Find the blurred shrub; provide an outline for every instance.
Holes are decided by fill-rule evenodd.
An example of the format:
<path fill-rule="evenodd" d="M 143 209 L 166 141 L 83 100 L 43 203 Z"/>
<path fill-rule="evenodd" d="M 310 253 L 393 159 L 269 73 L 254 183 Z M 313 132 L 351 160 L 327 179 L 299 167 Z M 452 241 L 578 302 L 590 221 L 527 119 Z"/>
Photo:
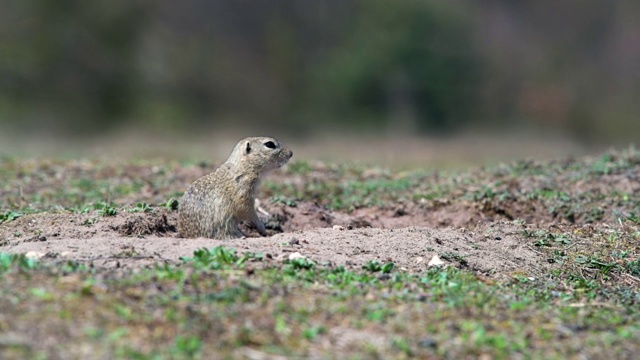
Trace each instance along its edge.
<path fill-rule="evenodd" d="M 136 126 L 158 131 L 202 131 L 207 128 L 226 126 L 313 132 L 327 125 L 327 130 L 388 131 L 399 133 L 440 133 L 459 129 L 489 131 L 520 130 L 545 134 L 555 133 L 597 143 L 626 138 L 637 141 L 640 77 L 635 76 L 640 57 L 638 2 L 575 1 L 559 2 L 491 0 L 486 2 L 402 0 L 247 1 L 227 0 L 208 1 L 44 0 L 6 0 L 0 12 L 0 125 L 30 132 L 101 133 L 114 126 Z"/>
<path fill-rule="evenodd" d="M 480 64 L 471 42 L 469 22 L 458 8 L 440 2 L 406 1 L 400 6 L 395 2 L 379 1 L 362 1 L 353 21 L 353 27 L 349 29 L 343 40 L 315 70 L 312 76 L 304 104 L 315 114 L 335 123 L 394 128 L 402 132 L 425 131 L 433 132 L 450 130 L 460 126 L 467 120 L 474 106 L 474 91 L 477 87 Z"/>
<path fill-rule="evenodd" d="M 144 14 L 137 2 L 121 1 L 116 2 L 71 0 L 50 1 L 42 0 L 26 0 L 22 1 L 10 1 L 3 5 L 4 15 L 0 15 L 0 31 L 6 35 L 1 43 L 0 73 L 0 115 L 4 121 L 17 126 L 30 126 L 52 130 L 71 128 L 81 131 L 95 128 L 106 121 L 124 120 L 136 99 L 136 81 L 135 64 L 136 48 L 144 23 Z"/>
<path fill-rule="evenodd" d="M 333 2 L 328 5 L 342 13 L 330 19 L 318 15 L 324 7 L 311 4 L 300 6 L 294 1 L 285 1 L 278 6 L 245 4 L 231 1 L 210 4 L 188 1 L 182 4 L 115 1 L 9 1 L 1 18 L 0 30 L 9 36 L 0 45 L 0 118 L 18 127 L 80 132 L 97 131 L 131 120 L 167 128 L 224 119 L 238 115 L 258 123 L 266 120 L 284 127 L 295 126 L 297 119 L 321 119 L 341 126 L 350 123 L 354 127 L 402 127 L 406 130 L 447 130 L 459 124 L 473 107 L 473 92 L 478 71 L 477 57 L 470 43 L 468 22 L 461 11 L 443 3 L 408 0 L 400 3 L 384 1 L 348 1 L 346 5 Z M 330 39 L 322 44 L 308 39 Z"/>

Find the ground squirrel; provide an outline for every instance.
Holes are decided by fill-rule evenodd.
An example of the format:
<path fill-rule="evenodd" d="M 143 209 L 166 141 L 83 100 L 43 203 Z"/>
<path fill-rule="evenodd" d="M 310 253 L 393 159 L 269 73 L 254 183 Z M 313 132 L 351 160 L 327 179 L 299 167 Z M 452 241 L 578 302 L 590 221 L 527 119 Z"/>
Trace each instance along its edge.
<path fill-rule="evenodd" d="M 244 221 L 252 223 L 263 237 L 267 233 L 264 225 L 259 219 L 255 210 L 255 195 L 262 176 L 269 171 L 282 166 L 287 163 L 293 154 L 291 150 L 275 139 L 270 137 L 248 137 L 238 142 L 227 160 L 213 172 L 198 179 L 189 186 L 179 203 L 179 212 L 178 229 L 182 237 L 187 238 L 203 237 L 223 239 L 236 238 L 244 236 L 238 228 L 239 222 Z"/>

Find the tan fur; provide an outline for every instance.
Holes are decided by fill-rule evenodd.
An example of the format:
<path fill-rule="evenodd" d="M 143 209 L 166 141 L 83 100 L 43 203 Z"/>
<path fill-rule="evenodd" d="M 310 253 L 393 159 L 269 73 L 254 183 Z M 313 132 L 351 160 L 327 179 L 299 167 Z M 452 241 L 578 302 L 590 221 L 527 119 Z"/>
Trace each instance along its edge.
<path fill-rule="evenodd" d="M 266 230 L 264 224 L 259 220 L 254 207 L 256 192 L 262 176 L 269 171 L 277 168 L 287 163 L 292 156 L 292 151 L 277 140 L 269 137 L 248 137 L 238 142 L 226 162 L 213 172 L 198 179 L 190 185 L 184 194 L 179 204 L 179 214 L 178 229 L 182 237 L 189 238 L 201 237 L 222 239 L 235 238 L 245 236 L 238 228 L 238 224 L 242 221 L 253 223 L 261 235 L 266 236 Z M 270 141 L 276 148 L 268 147 Z"/>

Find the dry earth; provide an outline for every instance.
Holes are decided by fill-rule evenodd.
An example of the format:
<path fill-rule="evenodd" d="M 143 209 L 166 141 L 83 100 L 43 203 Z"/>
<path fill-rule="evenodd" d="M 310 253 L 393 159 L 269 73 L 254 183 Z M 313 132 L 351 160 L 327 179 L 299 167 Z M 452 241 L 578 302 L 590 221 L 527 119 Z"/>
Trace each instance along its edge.
<path fill-rule="evenodd" d="M 277 261 L 288 259 L 290 254 L 299 253 L 315 262 L 357 268 L 372 260 L 390 262 L 407 271 L 418 272 L 426 269 L 429 261 L 437 254 L 448 264 L 487 276 L 498 278 L 515 274 L 536 277 L 547 271 L 550 265 L 542 254 L 520 236 L 525 226 L 506 221 L 483 222 L 478 213 L 466 211 L 448 213 L 446 217 L 436 211 L 427 213 L 418 208 L 389 210 L 364 209 L 348 214 L 329 211 L 310 203 L 299 203 L 294 207 L 278 204 L 264 205 L 270 216 L 266 220 L 272 236 L 262 238 L 250 229 L 243 229 L 251 237 L 224 241 L 209 239 L 182 239 L 176 231 L 177 213 L 157 206 L 147 213 L 119 213 L 114 216 L 101 217 L 94 213 L 80 214 L 65 213 L 28 215 L 0 226 L 1 251 L 13 253 L 29 253 L 46 258 L 75 260 L 99 267 L 140 267 L 165 262 L 178 263 L 181 257 L 192 255 L 195 249 L 224 245 L 244 252 L 263 253 L 266 259 Z"/>

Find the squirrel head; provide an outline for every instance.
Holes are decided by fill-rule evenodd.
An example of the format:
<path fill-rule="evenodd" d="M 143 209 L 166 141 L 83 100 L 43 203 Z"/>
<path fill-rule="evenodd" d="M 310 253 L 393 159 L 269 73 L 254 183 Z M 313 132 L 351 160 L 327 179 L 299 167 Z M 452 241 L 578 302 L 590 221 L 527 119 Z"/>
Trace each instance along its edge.
<path fill-rule="evenodd" d="M 292 151 L 282 143 L 276 139 L 271 137 L 248 137 L 239 141 L 236 145 L 232 153 L 227 162 L 235 166 L 239 166 L 244 169 L 252 169 L 261 173 L 278 168 L 286 164 L 293 155 Z"/>

